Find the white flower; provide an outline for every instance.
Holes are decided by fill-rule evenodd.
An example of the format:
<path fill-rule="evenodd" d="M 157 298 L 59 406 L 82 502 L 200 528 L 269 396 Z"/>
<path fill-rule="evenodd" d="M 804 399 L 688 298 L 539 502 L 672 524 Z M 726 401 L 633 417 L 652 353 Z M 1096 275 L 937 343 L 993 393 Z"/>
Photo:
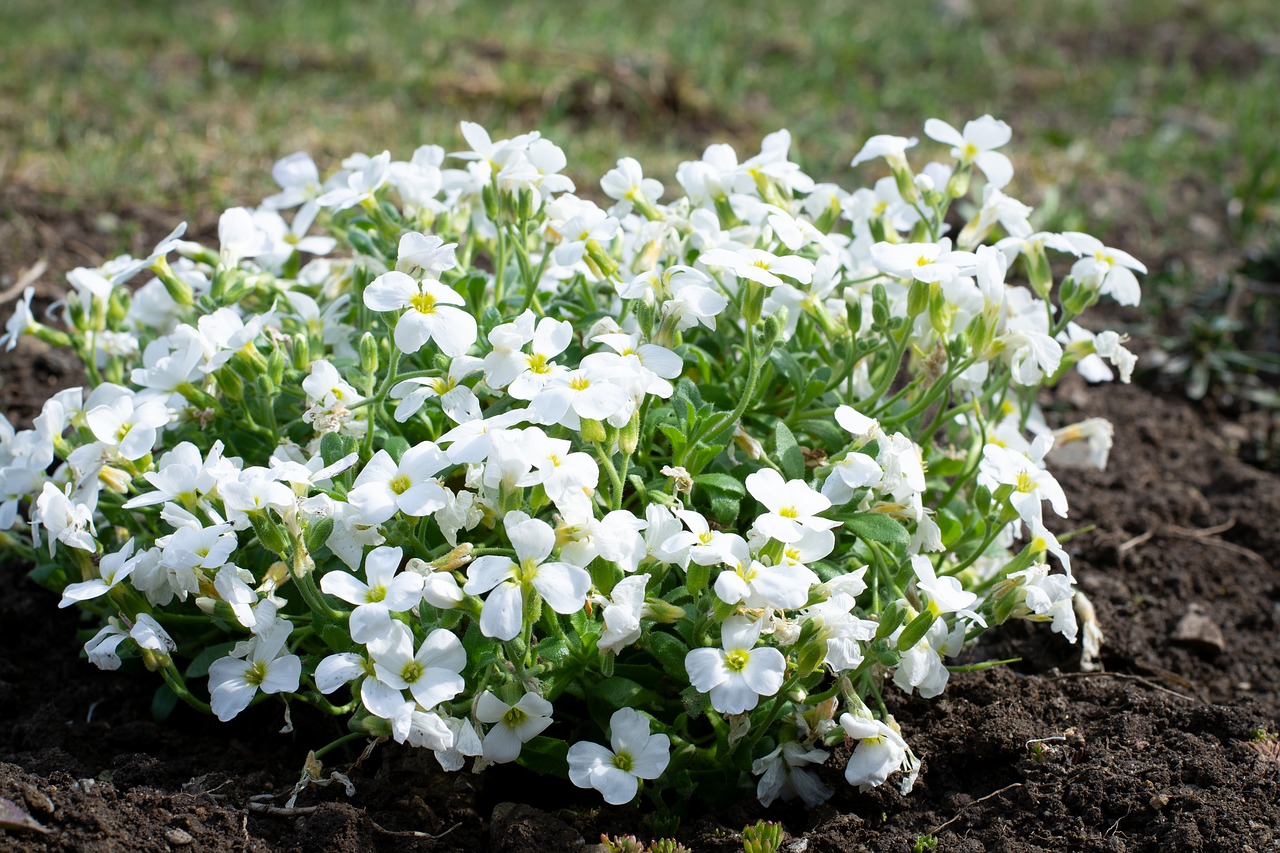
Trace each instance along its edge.
<path fill-rule="evenodd" d="M 483 759 L 495 763 L 505 763 L 515 760 L 521 752 L 523 744 L 542 733 L 552 722 L 553 704 L 535 693 L 525 693 L 515 705 L 508 705 L 491 692 L 486 691 L 477 701 L 475 715 L 477 720 L 483 723 L 493 724 L 483 739 Z"/>
<path fill-rule="evenodd" d="M 722 649 L 706 648 L 693 649 L 686 655 L 685 664 L 692 685 L 700 692 L 709 693 L 712 707 L 721 714 L 738 714 L 755 708 L 761 696 L 773 696 L 784 683 L 786 660 L 780 651 L 771 647 L 755 647 L 762 629 L 762 624 L 740 616 L 732 616 L 722 624 Z"/>
<path fill-rule="evenodd" d="M 301 661 L 298 656 L 286 653 L 285 646 L 293 627 L 287 620 L 278 619 L 275 623 L 252 638 L 243 651 L 245 659 L 233 655 L 214 661 L 209 668 L 210 705 L 218 719 L 225 722 L 233 718 L 246 708 L 259 690 L 267 694 L 295 692 L 299 687 L 301 672 Z"/>
<path fill-rule="evenodd" d="M 840 522 L 820 518 L 817 514 L 831 508 L 831 501 L 814 490 L 802 480 L 796 479 L 785 482 L 778 472 L 770 468 L 763 468 L 746 477 L 745 485 L 749 493 L 769 511 L 755 520 L 753 526 L 765 535 L 784 543 L 797 542 L 807 530 L 827 530 L 839 526 Z"/>
<path fill-rule="evenodd" d="M 87 424 L 97 439 L 107 445 L 115 447 L 123 458 L 131 461 L 138 460 L 150 452 L 155 443 L 158 429 L 169 422 L 169 413 L 163 401 L 158 399 L 139 401 L 130 394 L 120 394 L 106 404 L 94 407 L 86 415 Z"/>
<path fill-rule="evenodd" d="M 883 721 L 847 713 L 840 717 L 840 723 L 849 737 L 859 741 L 844 772 L 847 781 L 865 791 L 881 784 L 893 773 L 900 769 L 907 757 L 907 746 L 900 734 Z"/>
<path fill-rule="evenodd" d="M 808 748 L 794 741 L 787 741 L 767 755 L 754 761 L 752 765 L 752 773 L 761 777 L 757 786 L 757 798 L 764 807 L 768 808 L 776 799 L 789 800 L 799 797 L 810 808 L 825 802 L 833 793 L 807 765 L 822 765 L 829 755 L 824 749 Z"/>
<path fill-rule="evenodd" d="M 1069 642 L 1076 642 L 1078 627 L 1073 602 L 1075 594 L 1070 575 L 1049 574 L 1049 565 L 1037 562 L 1028 569 L 1010 574 L 1008 578 L 1021 580 L 1025 606 L 1033 615 L 1023 617 L 1036 621 L 1052 621 L 1051 630 L 1062 634 Z"/>
<path fill-rule="evenodd" d="M 60 541 L 69 546 L 81 550 L 92 552 L 96 550 L 95 532 L 92 520 L 93 512 L 91 507 L 71 500 L 69 496 L 52 483 L 46 481 L 36 502 L 36 512 L 33 516 L 33 531 L 37 524 L 43 526 L 48 532 L 48 545 L 50 556 L 55 552 L 55 541 Z"/>
<path fill-rule="evenodd" d="M 969 609 L 977 600 L 977 595 L 964 589 L 957 578 L 948 576 L 938 577 L 930 560 L 922 555 L 911 556 L 911 564 L 917 579 L 917 588 L 928 596 L 928 610 L 935 617 L 950 613 L 958 614 L 985 626 L 985 622 L 980 616 Z"/>
<path fill-rule="evenodd" d="M 481 614 L 480 626 L 482 635 L 508 641 L 520 633 L 526 596 L 535 592 L 557 613 L 570 614 L 583 608 L 591 583 L 590 575 L 583 568 L 562 562 L 544 562 L 555 547 L 557 537 L 549 524 L 516 511 L 508 513 L 504 520 L 507 535 L 516 554 L 516 561 L 504 556 L 488 555 L 478 557 L 468 568 L 468 579 L 463 591 L 475 595 L 488 592 Z"/>
<path fill-rule="evenodd" d="M 64 608 L 77 602 L 89 600 L 105 595 L 132 573 L 138 561 L 132 558 L 136 540 L 130 538 L 120 551 L 102 557 L 98 567 L 100 578 L 69 584 L 64 588 L 59 607 Z"/>
<path fill-rule="evenodd" d="M 390 614 L 407 611 L 420 601 L 423 585 L 422 576 L 412 572 L 397 573 L 402 557 L 401 547 L 376 547 L 366 558 L 365 568 L 366 583 L 345 572 L 331 571 L 321 577 L 320 586 L 324 592 L 356 606 L 350 615 L 350 634 L 353 642 L 366 644 L 386 634 L 391 626 Z"/>
<path fill-rule="evenodd" d="M 390 154 L 387 150 L 374 157 L 367 158 L 361 167 L 350 172 L 347 177 L 346 186 L 332 189 L 316 198 L 316 204 L 322 207 L 332 207 L 336 212 L 373 200 L 376 192 L 386 183 L 389 176 Z"/>
<path fill-rule="evenodd" d="M 30 307 L 34 292 L 34 287 L 28 287 L 23 291 L 22 298 L 16 303 L 14 313 L 6 324 L 6 333 L 0 337 L 0 343 L 5 346 L 6 351 L 11 351 L 16 347 L 18 339 L 24 334 L 35 328 L 36 323 Z"/>
<path fill-rule="evenodd" d="M 407 354 L 415 353 L 429 341 L 434 341 L 442 353 L 451 357 L 463 355 L 475 343 L 477 336 L 477 322 L 470 313 L 454 306 L 466 306 L 464 298 L 451 288 L 435 280 L 427 279 L 419 282 L 403 272 L 393 271 L 378 276 L 364 290 L 364 303 L 370 310 L 382 312 L 403 311 L 396 324 L 394 338 L 397 348 Z"/>
<path fill-rule="evenodd" d="M 1077 232 L 1067 232 L 1062 235 L 1082 257 L 1072 265 L 1071 274 L 1083 287 L 1096 289 L 1103 295 L 1110 295 L 1119 305 L 1132 306 L 1139 304 L 1141 293 L 1135 272 L 1146 274 L 1147 270 L 1143 264 L 1128 253 L 1109 247 L 1090 235 Z"/>
<path fill-rule="evenodd" d="M 761 249 L 743 249 L 735 251 L 727 249 L 712 249 L 699 256 L 699 262 L 708 267 L 720 267 L 728 269 L 738 278 L 750 280 L 771 288 L 783 285 L 781 275 L 802 284 L 808 284 L 813 280 L 814 262 L 797 255 L 779 256 Z"/>
<path fill-rule="evenodd" d="M 428 515 L 444 507 L 447 502 L 447 492 L 434 477 L 451 464 L 448 459 L 433 442 L 425 441 L 405 451 L 399 463 L 395 462 L 387 451 L 381 450 L 376 453 L 357 477 L 348 499 L 368 524 L 380 524 L 390 519 L 398 511 L 416 517 Z"/>
<path fill-rule="evenodd" d="M 1036 438 L 1031 456 L 993 444 L 984 445 L 982 459 L 979 465 L 979 483 L 994 492 L 1002 485 L 1012 485 L 1014 489 L 1009 500 L 1024 521 L 1038 523 L 1042 521 L 1042 501 L 1048 500 L 1055 513 L 1061 517 L 1067 517 L 1068 507 L 1066 495 L 1052 474 L 1038 464 L 1052 444 L 1052 435 Z"/>
<path fill-rule="evenodd" d="M 479 403 L 473 391 L 461 383 L 463 379 L 481 368 L 482 360 L 469 356 L 459 356 L 451 360 L 446 377 L 414 377 L 398 382 L 390 391 L 391 398 L 400 400 L 393 414 L 397 422 L 404 423 L 421 408 L 426 399 L 439 396 L 441 409 L 453 420 L 458 421 L 474 407 L 478 409 Z"/>
<path fill-rule="evenodd" d="M 633 204 L 641 206 L 651 205 L 659 199 L 663 192 L 663 185 L 657 180 L 650 178 L 644 178 L 641 166 L 634 158 L 627 157 L 618 160 L 616 168 L 606 173 L 600 181 L 601 188 L 607 196 L 619 202 L 611 210 L 614 216 L 622 217 L 629 213 Z"/>
<path fill-rule="evenodd" d="M 871 247 L 871 261 L 881 272 L 899 279 L 913 279 L 928 283 L 935 282 L 948 283 L 961 276 L 973 275 L 976 271 L 977 259 L 973 253 L 951 250 L 950 240 L 945 237 L 935 243 L 877 243 Z"/>
<path fill-rule="evenodd" d="M 651 576 L 647 574 L 627 576 L 615 585 L 608 598 L 594 597 L 595 604 L 604 604 L 602 615 L 604 629 L 597 643 L 599 650 L 616 653 L 641 637 L 641 619 L 644 609 L 646 587 Z"/>
<path fill-rule="evenodd" d="M 264 206 L 273 209 L 286 209 L 316 200 L 323 191 L 317 167 L 310 155 L 304 152 L 295 152 L 277 161 L 272 167 L 272 177 L 282 189 L 281 192 L 268 197 L 263 202 Z"/>
<path fill-rule="evenodd" d="M 567 754 L 570 780 L 579 788 L 596 788 L 608 804 L 617 805 L 628 803 L 636 796 L 640 779 L 656 779 L 664 772 L 670 760 L 670 740 L 665 734 L 651 734 L 649 720 L 635 709 L 625 708 L 615 711 L 610 720 L 610 749 L 594 743 L 583 741 L 573 744 Z"/>
<path fill-rule="evenodd" d="M 918 144 L 918 139 L 914 137 L 908 138 L 889 135 L 875 135 L 868 139 L 863 147 L 850 163 L 851 167 L 855 167 L 863 162 L 882 157 L 886 159 L 893 168 L 906 168 L 906 150 Z"/>
<path fill-rule="evenodd" d="M 965 164 L 971 163 L 982 170 L 991 185 L 1001 189 L 1012 179 L 1013 169 L 1008 157 L 994 150 L 1007 144 L 1013 133 L 1007 124 L 987 114 L 978 119 L 967 122 L 962 134 L 947 122 L 931 118 L 925 122 L 925 134 L 940 142 L 954 146 L 950 154 Z"/>
<path fill-rule="evenodd" d="M 453 698 L 465 688 L 465 682 L 460 673 L 467 663 L 466 654 L 457 636 L 445 629 L 434 629 L 424 640 L 415 654 L 413 647 L 413 632 L 403 622 L 393 621 L 387 631 L 367 644 L 374 666 L 375 678 L 366 678 L 361 687 L 361 701 L 370 712 L 385 719 L 396 719 L 405 700 L 402 691 L 407 689 L 419 707 L 428 710 Z"/>

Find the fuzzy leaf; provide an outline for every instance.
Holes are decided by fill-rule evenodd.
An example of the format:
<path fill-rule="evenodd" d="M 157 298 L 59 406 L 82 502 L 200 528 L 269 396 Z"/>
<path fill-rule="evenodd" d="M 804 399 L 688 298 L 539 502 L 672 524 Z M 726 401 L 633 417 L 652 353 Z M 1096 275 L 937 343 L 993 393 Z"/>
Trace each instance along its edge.
<path fill-rule="evenodd" d="M 864 513 L 853 516 L 846 522 L 846 526 L 864 540 L 895 544 L 907 544 L 910 540 L 910 535 L 905 527 L 895 520 L 883 514 L 871 513 Z"/>
<path fill-rule="evenodd" d="M 805 466 L 803 454 L 791 431 L 784 422 L 778 421 L 775 430 L 775 457 L 786 479 L 800 479 L 804 477 Z"/>

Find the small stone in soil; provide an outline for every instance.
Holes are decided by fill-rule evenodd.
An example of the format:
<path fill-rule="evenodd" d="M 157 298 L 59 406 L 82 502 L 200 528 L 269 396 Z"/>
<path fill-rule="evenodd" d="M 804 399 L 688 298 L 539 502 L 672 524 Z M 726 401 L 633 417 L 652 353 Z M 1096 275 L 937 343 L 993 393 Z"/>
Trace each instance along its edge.
<path fill-rule="evenodd" d="M 1172 642 L 1187 646 L 1203 654 L 1214 655 L 1222 653 L 1225 649 L 1225 640 L 1221 629 L 1213 619 L 1208 616 L 1199 604 L 1193 603 L 1179 621 L 1171 637 Z"/>

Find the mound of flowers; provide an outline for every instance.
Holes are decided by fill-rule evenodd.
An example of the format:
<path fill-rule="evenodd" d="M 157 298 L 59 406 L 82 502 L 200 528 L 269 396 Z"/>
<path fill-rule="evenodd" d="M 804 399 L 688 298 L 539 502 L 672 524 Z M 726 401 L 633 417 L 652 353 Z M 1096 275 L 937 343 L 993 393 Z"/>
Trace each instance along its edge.
<path fill-rule="evenodd" d="M 933 119 L 925 127 L 941 158 L 913 171 L 914 138 L 873 136 L 852 163 L 882 160 L 889 174 L 864 189 L 816 183 L 789 159 L 790 135 L 780 130 L 744 162 L 725 144 L 678 168 L 676 198 L 628 157 L 600 180 L 599 204 L 575 193 L 561 149 L 536 133 L 495 141 L 478 125 L 463 124 L 464 152 L 423 145 L 406 161 L 355 154 L 325 180 L 305 153 L 275 164 L 279 194 L 221 215 L 216 247 L 185 241 L 181 225 L 148 255 L 74 270 L 52 326 L 32 316 L 30 290 L 6 328 L 8 349 L 24 334 L 77 352 L 88 384 L 53 395 L 29 431 L 0 424 L 0 523 L 6 548 L 34 564 L 33 577 L 99 622 L 84 653 L 104 670 L 134 658 L 159 675 L 158 712 L 182 701 L 227 721 L 258 702 L 303 702 L 348 719 L 352 738 L 383 736 L 432 752 L 447 771 L 515 761 L 627 804 L 643 791 L 660 809 L 753 787 L 763 804 L 794 796 L 815 805 L 832 794 L 815 771 L 848 743 L 847 783 L 875 787 L 899 771 L 906 790 L 921 766 L 882 698 L 891 689 L 939 696 L 964 649 L 986 629 L 1012 619 L 1039 620 L 1091 652 L 1100 637 L 1045 513 L 1065 518 L 1068 502 L 1048 465 L 1105 464 L 1111 429 L 1096 420 L 1051 432 L 1033 403 L 1037 389 L 1076 369 L 1090 380 L 1128 379 L 1135 361 L 1116 332 L 1089 332 L 1075 320 L 1101 297 L 1137 304 L 1139 262 L 1085 234 L 1036 232 L 1030 208 L 1007 195 L 1009 126 L 986 115 L 959 130 Z"/>

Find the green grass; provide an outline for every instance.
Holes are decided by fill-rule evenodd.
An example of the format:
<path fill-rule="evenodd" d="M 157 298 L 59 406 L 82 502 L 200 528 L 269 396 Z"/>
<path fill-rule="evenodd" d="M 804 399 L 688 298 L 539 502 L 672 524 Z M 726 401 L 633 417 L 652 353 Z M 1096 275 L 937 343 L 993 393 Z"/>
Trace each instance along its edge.
<path fill-rule="evenodd" d="M 669 184 L 676 165 L 715 141 L 731 141 L 745 154 L 771 129 L 791 128 L 798 158 L 815 177 L 852 182 L 847 161 L 871 133 L 919 134 L 924 118 L 935 115 L 956 124 L 989 111 L 1014 125 L 1015 195 L 1048 205 L 1045 224 L 1119 235 L 1136 254 L 1165 259 L 1188 248 L 1228 252 L 1264 239 L 1280 220 L 1280 98 L 1280 22 L 1269 0 L 1125 3 L 1052 0 L 945 0 L 895 3 L 669 0 L 641 3 L 364 2 L 84 3 L 61 0 L 6 0 L 0 32 L 0 178 L 88 210 L 160 207 L 179 215 L 256 200 L 272 190 L 268 168 L 278 156 L 305 148 L 326 168 L 351 151 L 389 149 L 403 157 L 424 141 L 459 147 L 458 120 L 477 120 L 499 135 L 537 127 L 567 150 L 573 178 L 590 187 L 618 156 L 632 155 Z"/>

